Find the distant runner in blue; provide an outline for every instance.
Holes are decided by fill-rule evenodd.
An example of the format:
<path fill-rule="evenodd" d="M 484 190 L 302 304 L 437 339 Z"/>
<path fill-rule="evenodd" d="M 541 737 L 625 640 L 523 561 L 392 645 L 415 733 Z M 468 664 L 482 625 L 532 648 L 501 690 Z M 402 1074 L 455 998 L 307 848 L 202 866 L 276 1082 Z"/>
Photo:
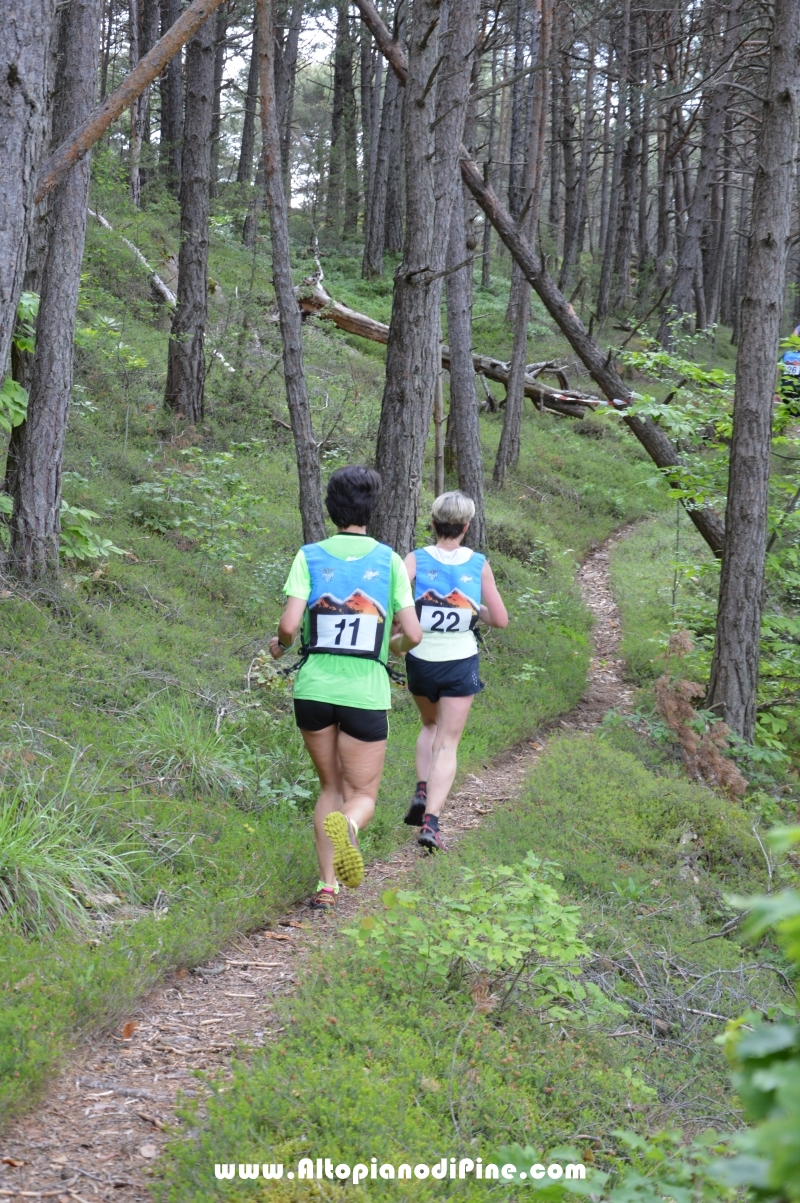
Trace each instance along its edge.
<path fill-rule="evenodd" d="M 462 544 L 476 510 L 473 500 L 456 490 L 437 497 L 432 508 L 432 523 L 436 538 L 435 545 L 413 551 L 404 562 L 414 588 L 415 606 L 422 630 L 422 641 L 406 655 L 407 684 L 421 715 L 423 725 L 416 744 L 417 788 L 404 821 L 409 825 L 421 827 L 418 843 L 430 851 L 444 849 L 438 821 L 456 774 L 458 745 L 475 695 L 484 687 L 479 676 L 479 658 L 475 630 L 479 620 L 501 630 L 508 625 L 508 615 L 485 556 Z"/>
<path fill-rule="evenodd" d="M 793 348 L 785 351 L 781 358 L 781 379 L 785 386 L 783 391 L 785 400 L 791 401 L 795 407 L 800 401 L 800 348 Z M 800 325 L 793 332 L 794 337 L 800 337 Z M 796 413 L 796 409 L 792 408 L 791 412 Z"/>

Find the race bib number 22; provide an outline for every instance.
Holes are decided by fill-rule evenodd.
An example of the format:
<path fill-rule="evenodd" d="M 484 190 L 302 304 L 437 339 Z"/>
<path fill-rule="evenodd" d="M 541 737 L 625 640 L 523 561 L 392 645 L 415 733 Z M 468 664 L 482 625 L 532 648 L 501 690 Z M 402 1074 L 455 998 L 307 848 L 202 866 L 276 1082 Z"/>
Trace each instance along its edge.
<path fill-rule="evenodd" d="M 460 607 L 440 607 L 429 605 L 422 605 L 420 615 L 420 624 L 424 632 L 441 632 L 445 633 L 469 631 L 475 614 L 474 610 Z"/>

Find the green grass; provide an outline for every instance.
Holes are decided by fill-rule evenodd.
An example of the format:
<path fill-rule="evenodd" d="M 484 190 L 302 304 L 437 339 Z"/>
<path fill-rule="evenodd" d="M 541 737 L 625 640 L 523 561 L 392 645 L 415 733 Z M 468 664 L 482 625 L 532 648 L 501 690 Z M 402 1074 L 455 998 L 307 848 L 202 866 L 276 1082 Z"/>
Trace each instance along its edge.
<path fill-rule="evenodd" d="M 566 992 L 557 1005 L 521 988 L 506 1008 L 485 1014 L 474 1008 L 474 975 L 452 972 L 446 984 L 419 985 L 421 977 L 378 964 L 341 933 L 304 973 L 297 994 L 280 1009 L 285 1030 L 270 1048 L 235 1068 L 233 1080 L 212 1095 L 203 1115 L 186 1116 L 191 1133 L 173 1140 L 160 1193 L 172 1203 L 207 1198 L 305 1200 L 320 1197 L 314 1183 L 219 1182 L 212 1175 L 215 1162 L 282 1162 L 287 1170 L 301 1157 L 329 1156 L 336 1162 L 433 1162 L 446 1155 L 502 1162 L 501 1148 L 516 1144 L 540 1150 L 544 1163 L 557 1147 L 571 1146 L 582 1160 L 613 1168 L 621 1163 L 618 1128 L 645 1132 L 666 1124 L 696 1130 L 738 1120 L 721 1053 L 710 1040 L 722 1022 L 681 1008 L 735 1015 L 750 1003 L 767 1012 L 791 997 L 769 966 L 770 952 L 745 953 L 734 938 L 710 939 L 728 916 L 722 892 L 763 888 L 766 871 L 746 813 L 699 786 L 650 773 L 635 757 L 594 736 L 555 740 L 532 773 L 522 799 L 496 812 L 451 855 L 422 865 L 410 885 L 423 893 L 421 916 L 435 923 L 442 910 L 436 900 L 452 897 L 463 871 L 521 863 L 529 851 L 561 865 L 563 901 L 581 906 L 582 932 L 593 951 L 577 980 L 595 993 L 582 1005 Z M 508 1191 L 507 1185 L 431 1182 L 367 1183 L 366 1197 L 477 1199 Z M 662 1030 L 652 1028 L 647 1013 L 662 1016 Z"/>
<path fill-rule="evenodd" d="M 132 853 L 131 910 L 93 935 L 73 938 L 63 928 L 31 938 L 0 918 L 0 1113 L 4 1118 L 29 1105 L 71 1044 L 123 1017 L 138 997 L 171 968 L 199 962 L 236 932 L 272 919 L 310 891 L 315 879 L 307 760 L 290 717 L 288 693 L 244 689 L 249 664 L 276 625 L 285 575 L 301 538 L 292 437 L 275 421 L 287 419 L 265 239 L 249 254 L 223 220 L 212 232 L 210 346 L 218 348 L 235 372 L 211 360 L 204 430 L 194 434 L 162 411 L 168 319 L 149 293 L 148 278 L 117 235 L 130 238 L 158 268 L 165 252 L 177 251 L 177 218 L 173 201 L 134 213 L 98 157 L 94 204 L 113 223 L 113 235 L 91 222 L 82 285 L 74 396 L 65 450 L 65 497 L 70 504 L 98 512 L 97 532 L 132 554 L 97 565 L 67 564 L 61 589 L 19 590 L 0 600 L 0 656 L 2 660 L 2 787 L 11 797 L 26 773 L 59 791 L 70 776 L 71 797 L 91 796 L 82 813 L 108 846 Z M 527 410 L 523 426 L 523 456 L 506 490 L 489 494 L 490 557 L 513 619 L 507 634 L 489 633 L 482 663 L 488 690 L 479 698 L 462 746 L 462 771 L 469 772 L 574 703 L 584 688 L 589 624 L 572 578 L 577 559 L 621 522 L 646 515 L 661 503 L 645 482 L 651 473 L 637 445 L 609 424 L 571 423 Z M 369 460 L 373 452 L 382 383 L 382 363 L 367 345 L 358 349 L 321 323 L 308 323 L 304 335 L 310 393 L 326 474 L 342 463 Z M 377 815 L 363 840 L 367 857 L 386 856 L 406 834 L 401 822 L 412 780 L 417 716 L 407 695 L 396 692 L 386 770 Z M 179 481 L 196 524 L 172 529 L 168 505 L 151 492 L 167 479 Z M 347 298 L 380 318 L 392 291 L 389 278 Z M 503 416 L 485 415 L 482 426 L 488 474 Z M 200 448 L 206 491 L 182 470 L 191 448 Z M 327 258 L 332 288 L 339 275 L 357 285 L 352 261 Z M 430 504 L 433 469 L 427 463 L 423 505 Z M 507 283 L 499 281 L 493 303 L 501 315 Z M 213 462 L 238 442 L 232 461 Z M 308 270 L 298 247 L 297 275 Z"/>
<path fill-rule="evenodd" d="M 620 610 L 623 634 L 621 649 L 629 676 L 640 685 L 647 685 L 664 671 L 664 655 L 670 632 L 680 625 L 680 615 L 692 615 L 698 601 L 709 591 L 715 590 L 717 580 L 713 558 L 682 508 L 673 503 L 673 507 L 644 523 L 614 547 L 610 560 L 610 572 L 614 595 Z M 699 628 L 713 639 L 713 628 L 706 631 L 707 619 Z M 687 661 L 687 675 L 691 676 L 694 660 Z"/>

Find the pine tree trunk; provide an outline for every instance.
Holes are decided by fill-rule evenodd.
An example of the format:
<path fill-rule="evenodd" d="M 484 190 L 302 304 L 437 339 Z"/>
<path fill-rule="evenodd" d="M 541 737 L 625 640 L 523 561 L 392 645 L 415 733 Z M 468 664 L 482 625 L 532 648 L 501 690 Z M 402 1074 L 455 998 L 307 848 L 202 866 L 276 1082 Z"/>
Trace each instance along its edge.
<path fill-rule="evenodd" d="M 259 223 L 264 206 L 265 196 L 265 176 L 263 162 L 263 148 L 259 157 L 255 177 L 254 186 L 243 225 L 242 240 L 244 246 L 251 248 L 255 246 Z"/>
<path fill-rule="evenodd" d="M 621 205 L 620 200 L 620 191 L 628 114 L 630 45 L 631 31 L 631 0 L 623 0 L 623 10 L 619 52 L 616 57 L 619 67 L 619 80 L 609 201 L 600 277 L 596 305 L 596 314 L 599 322 L 603 324 L 611 308 L 614 263 L 616 259 Z"/>
<path fill-rule="evenodd" d="M 222 91 L 226 53 L 226 44 L 229 15 L 227 9 L 227 5 L 223 4 L 217 11 L 215 17 L 214 52 L 214 73 L 211 134 L 211 156 L 209 194 L 213 198 L 217 196 L 218 187 Z"/>
<path fill-rule="evenodd" d="M 56 0 L 27 0 L 17 4 L 0 3 L 0 145 L 2 149 L 2 169 L 0 173 L 0 380 L 5 373 L 9 358 L 12 334 L 25 271 L 27 245 L 34 213 L 36 170 L 40 162 L 47 126 L 48 92 L 53 80 L 48 75 L 52 34 L 58 8 Z"/>
<path fill-rule="evenodd" d="M 144 93 L 131 105 L 130 116 L 129 176 L 129 192 L 131 202 L 137 209 L 140 205 L 140 164 L 143 135 L 144 112 L 141 103 Z M 129 69 L 133 70 L 140 60 L 141 12 L 141 0 L 129 0 Z"/>
<path fill-rule="evenodd" d="M 27 416 L 18 440 L 8 561 L 14 573 L 25 578 L 52 576 L 58 572 L 63 449 L 73 380 L 73 343 L 86 225 L 91 158 L 88 154 L 60 184 L 51 203 L 49 241 L 43 276 Z M 61 19 L 58 70 L 54 100 L 53 143 L 58 144 L 91 113 L 94 104 L 101 35 L 102 0 L 72 0 Z"/>
<path fill-rule="evenodd" d="M 346 190 L 347 162 L 348 122 L 350 114 L 346 112 L 352 90 L 352 44 L 350 38 L 349 11 L 349 0 L 337 0 L 337 23 L 333 70 L 333 90 L 331 116 L 331 131 L 326 208 L 326 224 L 335 239 L 340 238 L 343 221 L 344 195 Z"/>
<path fill-rule="evenodd" d="M 483 167 L 484 182 L 491 187 L 492 181 L 492 171 L 496 134 L 496 104 L 497 94 L 494 89 L 497 81 L 497 58 L 496 47 L 492 49 L 491 80 L 492 91 L 489 117 L 486 158 Z M 489 288 L 491 281 L 491 223 L 484 218 L 483 229 L 483 249 L 481 273 L 481 283 L 483 288 Z"/>
<path fill-rule="evenodd" d="M 291 142 L 299 43 L 305 0 L 294 0 L 289 18 L 289 22 L 281 53 L 276 49 L 275 73 L 276 109 L 278 116 L 281 145 L 282 176 L 285 201 L 288 209 L 291 202 Z"/>
<path fill-rule="evenodd" d="M 404 163 L 403 132 L 403 115 L 406 102 L 406 88 L 399 87 L 395 105 L 396 118 L 391 128 L 391 140 L 389 149 L 385 212 L 384 243 L 383 250 L 391 254 L 397 254 L 403 250 L 404 237 L 405 196 L 403 171 Z"/>
<path fill-rule="evenodd" d="M 439 0 L 412 0 L 410 20 L 408 78 L 406 83 L 403 128 L 406 181 L 406 229 L 402 263 L 395 274 L 392 313 L 387 350 L 386 377 L 376 449 L 376 465 L 383 478 L 383 489 L 372 522 L 374 534 L 404 554 L 412 548 L 418 512 L 424 453 L 432 412 L 440 355 L 438 342 L 440 301 L 454 198 L 459 187 L 458 163 L 469 88 L 470 59 L 477 33 L 477 0 L 453 0 L 446 6 Z M 447 33 L 440 26 L 447 15 Z"/>
<path fill-rule="evenodd" d="M 561 133 L 562 156 L 564 165 L 564 234 L 562 262 L 558 287 L 564 290 L 568 283 L 571 269 L 575 259 L 580 217 L 581 174 L 579 162 L 576 152 L 576 138 L 577 121 L 572 90 L 572 65 L 568 54 L 562 54 L 560 60 L 561 108 L 562 112 Z"/>
<path fill-rule="evenodd" d="M 349 67 L 344 76 L 343 134 L 344 152 L 344 225 L 343 232 L 353 236 L 357 229 L 360 207 L 360 190 L 358 160 L 358 119 L 353 61 L 354 53 L 354 44 L 348 2 L 347 11 L 347 23 L 348 43 L 350 48 Z"/>
<path fill-rule="evenodd" d="M 249 184 L 252 177 L 252 168 L 255 145 L 255 132 L 258 98 L 258 54 L 256 24 L 254 17 L 252 37 L 252 47 L 248 73 L 248 79 L 244 107 L 244 114 L 240 152 L 237 170 L 237 184 Z"/>
<path fill-rule="evenodd" d="M 400 123 L 402 88 L 394 72 L 390 72 L 387 77 L 382 108 L 374 181 L 371 192 L 362 265 L 362 276 L 367 279 L 383 276 L 383 256 L 386 226 L 386 212 L 391 150 L 396 140 L 396 131 Z"/>
<path fill-rule="evenodd" d="M 363 168 L 362 183 L 365 214 L 368 208 L 370 179 L 370 164 L 372 156 L 373 128 L 373 95 L 375 84 L 375 62 L 372 38 L 365 26 L 361 25 L 360 30 L 359 57 L 359 80 L 360 112 L 362 143 L 362 164 Z"/>
<path fill-rule="evenodd" d="M 724 130 L 729 92 L 726 80 L 725 69 L 741 36 L 738 14 L 743 0 L 733 0 L 727 15 L 725 32 L 714 75 L 722 74 L 722 79 L 716 78 L 707 98 L 699 164 L 693 192 L 681 241 L 677 267 L 658 336 L 663 346 L 670 347 L 673 341 L 672 329 L 675 321 L 691 311 L 694 293 L 694 282 L 701 251 L 701 240 L 704 227 L 708 220 L 719 152 Z M 715 12 L 714 6 L 708 6 L 711 13 Z"/>
<path fill-rule="evenodd" d="M 141 55 L 145 55 L 155 46 L 160 36 L 160 0 L 141 0 L 142 8 L 142 22 L 139 49 Z M 145 89 L 140 98 L 142 111 L 141 122 L 143 148 L 147 148 L 144 164 L 140 164 L 140 186 L 145 189 L 153 175 L 152 166 L 151 137 L 151 114 L 152 84 Z"/>
<path fill-rule="evenodd" d="M 448 437 L 456 454 L 459 489 L 474 500 L 477 509 L 468 534 L 469 546 L 483 548 L 486 542 L 486 526 L 482 451 L 480 433 L 478 398 L 476 392 L 471 340 L 473 277 L 473 263 L 463 263 L 474 251 L 474 239 L 468 239 L 463 188 L 459 185 L 454 198 L 447 254 L 446 302 L 450 364 L 450 405 L 448 427 Z"/>
<path fill-rule="evenodd" d="M 498 488 L 503 486 L 507 470 L 517 464 L 519 458 L 527 355 L 527 340 L 531 309 L 531 287 L 518 264 L 513 264 L 510 294 L 514 304 L 509 306 L 513 333 L 513 344 L 509 370 L 503 426 L 493 469 L 493 483 Z M 537 53 L 537 71 L 534 76 L 534 87 L 523 183 L 525 214 L 522 226 L 523 235 L 532 240 L 535 236 L 543 188 L 549 74 L 548 67 L 553 36 L 554 14 L 554 0 L 544 0 L 541 6 Z"/>
<path fill-rule="evenodd" d="M 214 86 L 215 22 L 206 21 L 186 46 L 186 112 L 182 152 L 182 171 L 180 195 L 181 219 L 181 237 L 176 311 L 173 317 L 168 352 L 165 405 L 195 425 L 203 420 L 205 371 L 204 337 L 207 318 L 209 211 L 212 114 Z"/>
<path fill-rule="evenodd" d="M 369 158 L 365 166 L 366 172 L 364 206 L 364 255 L 362 259 L 362 277 L 369 278 L 367 270 L 367 249 L 372 237 L 374 194 L 378 170 L 378 163 L 381 117 L 381 92 L 383 81 L 383 57 L 378 53 L 370 99 L 373 111 L 370 121 L 370 135 Z"/>
<path fill-rule="evenodd" d="M 283 188 L 279 120 L 275 90 L 274 0 L 256 0 L 260 72 L 261 112 L 267 203 L 269 209 L 272 251 L 273 281 L 280 318 L 286 393 L 295 446 L 298 471 L 299 499 L 304 542 L 315 542 L 325 538 L 326 532 L 322 506 L 320 461 L 308 400 L 303 361 L 301 315 L 294 292 L 291 270 L 287 204 Z"/>
<path fill-rule="evenodd" d="M 503 486 L 507 469 L 515 466 L 519 459 L 521 436 L 521 427 L 524 399 L 525 370 L 527 355 L 527 336 L 530 317 L 530 287 L 524 279 L 518 266 L 514 263 L 513 272 L 515 281 L 522 281 L 522 287 L 518 289 L 518 294 L 513 321 L 513 346 L 509 369 L 509 378 L 506 390 L 506 401 L 503 426 L 493 471 L 493 484 L 499 488 Z"/>
<path fill-rule="evenodd" d="M 159 167 L 171 193 L 178 196 L 181 177 L 181 158 L 183 131 L 183 99 L 182 56 L 179 51 L 169 62 L 160 79 L 160 130 Z M 181 14 L 181 0 L 161 0 L 161 34 L 163 37 Z"/>
<path fill-rule="evenodd" d="M 509 16 L 514 18 L 514 56 L 512 72 L 511 101 L 508 183 L 508 208 L 514 220 L 518 220 L 523 204 L 525 165 L 524 160 L 527 140 L 525 96 L 526 92 L 526 79 L 519 77 L 524 67 L 525 43 L 525 0 L 514 0 L 514 6 Z"/>
<path fill-rule="evenodd" d="M 800 0 L 776 0 L 766 101 L 763 107 L 754 177 L 752 230 L 749 242 L 747 275 L 742 303 L 742 325 L 737 362 L 725 537 L 714 652 L 707 702 L 737 734 L 752 743 L 755 730 L 764 575 L 774 387 L 784 295 L 798 148 L 798 120 L 800 113 Z"/>

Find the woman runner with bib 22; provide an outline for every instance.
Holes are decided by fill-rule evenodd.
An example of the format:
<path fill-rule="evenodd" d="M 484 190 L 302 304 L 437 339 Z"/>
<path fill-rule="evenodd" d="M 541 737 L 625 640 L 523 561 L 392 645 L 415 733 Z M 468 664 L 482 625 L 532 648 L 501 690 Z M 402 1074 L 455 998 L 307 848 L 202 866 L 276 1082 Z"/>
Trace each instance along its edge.
<path fill-rule="evenodd" d="M 456 775 L 458 746 L 474 696 L 483 688 L 479 675 L 479 656 L 474 630 L 479 619 L 495 628 L 506 628 L 508 615 L 485 556 L 461 545 L 476 511 L 474 501 L 456 490 L 437 497 L 432 508 L 432 523 L 436 538 L 436 545 L 411 552 L 404 561 L 414 588 L 415 603 L 423 633 L 422 641 L 406 655 L 407 683 L 424 723 L 416 744 L 417 788 L 404 822 L 422 828 L 417 843 L 431 851 L 444 848 L 439 828 L 439 818 Z"/>
<path fill-rule="evenodd" d="M 387 711 L 391 707 L 390 681 L 386 668 L 389 649 L 399 655 L 420 643 L 422 635 L 406 570 L 398 554 L 365 533 L 382 485 L 379 473 L 364 467 L 344 467 L 333 473 L 327 486 L 326 507 L 338 530 L 335 536 L 303 547 L 297 554 L 284 587 L 288 602 L 268 650 L 278 660 L 292 645 L 302 624 L 303 661 L 293 685 L 295 719 L 320 780 L 321 791 L 314 811 L 314 830 L 321 877 L 311 906 L 326 910 L 335 904 L 339 878 L 349 888 L 360 886 L 365 870 L 356 835 L 372 818 L 382 774 L 388 732 Z"/>

